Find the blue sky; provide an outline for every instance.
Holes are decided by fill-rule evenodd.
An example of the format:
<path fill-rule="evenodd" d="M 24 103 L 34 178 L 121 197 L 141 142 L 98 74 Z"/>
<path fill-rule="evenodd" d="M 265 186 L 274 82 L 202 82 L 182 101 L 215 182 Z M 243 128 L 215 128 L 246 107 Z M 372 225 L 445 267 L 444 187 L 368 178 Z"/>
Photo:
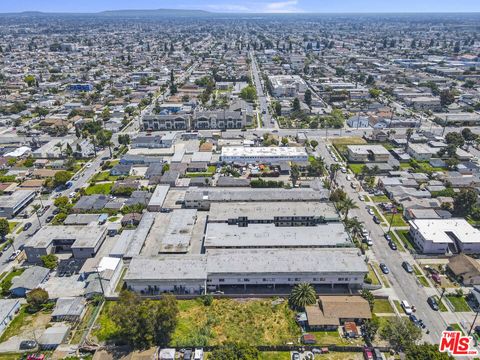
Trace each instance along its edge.
<path fill-rule="evenodd" d="M 156 9 L 160 8 L 179 9 L 199 9 L 218 12 L 265 12 L 278 13 L 301 12 L 480 12 L 480 0 L 340 0 L 201 0 L 100 0 L 0 0 L 0 12 L 34 11 L 67 12 L 95 12 L 105 10 L 128 9 Z"/>

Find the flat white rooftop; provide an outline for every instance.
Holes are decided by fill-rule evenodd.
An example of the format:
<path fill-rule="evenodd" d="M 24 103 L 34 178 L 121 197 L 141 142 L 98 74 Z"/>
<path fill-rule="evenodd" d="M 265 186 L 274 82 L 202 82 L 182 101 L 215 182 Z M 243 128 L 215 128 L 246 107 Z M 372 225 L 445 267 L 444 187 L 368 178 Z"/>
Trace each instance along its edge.
<path fill-rule="evenodd" d="M 222 148 L 222 158 L 227 157 L 234 157 L 255 158 L 259 157 L 261 158 L 270 157 L 274 158 L 277 157 L 281 158 L 286 157 L 303 157 L 308 158 L 308 155 L 303 147 L 254 147 L 232 146 L 227 146 Z"/>
<path fill-rule="evenodd" d="M 230 225 L 226 223 L 210 223 L 207 227 L 204 244 L 205 248 L 248 248 L 281 247 L 291 248 L 298 247 L 323 247 L 350 246 L 351 243 L 342 223 L 331 223 L 314 226 L 279 227 L 274 224 L 250 224 L 245 227 L 240 227 L 236 225 Z"/>
<path fill-rule="evenodd" d="M 419 231 L 426 240 L 436 243 L 454 243 L 453 236 L 462 243 L 480 243 L 480 230 L 476 229 L 472 226 L 464 219 L 418 219 L 410 221 L 411 226 Z"/>

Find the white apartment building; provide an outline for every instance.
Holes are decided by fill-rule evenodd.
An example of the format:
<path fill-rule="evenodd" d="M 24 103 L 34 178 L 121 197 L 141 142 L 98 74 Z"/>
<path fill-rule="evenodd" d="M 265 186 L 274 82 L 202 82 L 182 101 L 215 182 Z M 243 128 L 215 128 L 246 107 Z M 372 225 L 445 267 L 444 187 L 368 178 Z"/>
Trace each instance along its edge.
<path fill-rule="evenodd" d="M 303 79 L 298 75 L 274 75 L 268 77 L 272 88 L 272 95 L 276 97 L 296 97 L 299 93 L 303 93 L 307 90 L 307 85 L 304 79 Z"/>
<path fill-rule="evenodd" d="M 253 147 L 231 146 L 231 147 L 222 147 L 221 161 L 228 162 L 253 163 L 268 163 L 282 161 L 286 161 L 301 162 L 308 161 L 308 155 L 304 148 L 294 147 Z"/>
<path fill-rule="evenodd" d="M 476 229 L 468 223 L 465 219 L 455 218 L 451 219 L 419 219 L 410 221 L 410 234 L 415 244 L 423 253 L 430 254 L 444 254 L 450 252 L 454 253 L 461 252 L 468 254 L 473 254 L 480 253 L 480 230 Z"/>

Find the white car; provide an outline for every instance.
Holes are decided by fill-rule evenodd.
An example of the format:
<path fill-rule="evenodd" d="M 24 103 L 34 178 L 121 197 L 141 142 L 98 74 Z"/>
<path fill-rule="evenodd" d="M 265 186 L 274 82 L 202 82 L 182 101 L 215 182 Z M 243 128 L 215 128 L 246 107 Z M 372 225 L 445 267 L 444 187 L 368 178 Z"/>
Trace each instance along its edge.
<path fill-rule="evenodd" d="M 349 175 L 347 175 L 346 178 L 347 181 L 351 181 L 352 179 L 353 178 Z"/>
<path fill-rule="evenodd" d="M 401 303 L 402 308 L 403 308 L 405 313 L 408 315 L 412 314 L 412 312 L 413 312 L 411 307 L 407 301 L 405 300 L 404 299 Z"/>
<path fill-rule="evenodd" d="M 91 163 L 87 163 L 85 166 L 88 168 L 89 168 L 93 165 Z"/>
<path fill-rule="evenodd" d="M 372 208 L 369 208 L 368 211 L 369 214 L 373 216 L 374 214 L 375 216 L 375 214 Z"/>
<path fill-rule="evenodd" d="M 9 261 L 12 261 L 16 259 L 21 252 L 20 250 L 17 250 L 11 254 L 9 258 Z"/>
<path fill-rule="evenodd" d="M 360 195 L 359 198 L 360 201 L 365 201 L 365 197 L 362 195 Z"/>
<path fill-rule="evenodd" d="M 344 167 L 342 167 L 341 170 L 342 173 L 346 173 L 347 171 L 348 170 Z"/>
<path fill-rule="evenodd" d="M 72 192 L 69 194 L 69 198 L 74 198 L 76 196 L 76 192 Z"/>

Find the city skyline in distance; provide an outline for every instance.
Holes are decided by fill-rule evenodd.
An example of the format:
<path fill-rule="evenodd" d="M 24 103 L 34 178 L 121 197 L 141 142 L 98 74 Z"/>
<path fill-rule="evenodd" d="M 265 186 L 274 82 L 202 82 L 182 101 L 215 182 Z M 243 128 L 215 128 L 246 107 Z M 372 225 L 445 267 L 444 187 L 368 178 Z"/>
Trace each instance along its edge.
<path fill-rule="evenodd" d="M 163 1 L 147 0 L 139 0 L 133 3 L 125 0 L 106 0 L 100 1 L 88 0 L 74 3 L 56 0 L 25 0 L 19 2 L 7 1 L 0 3 L 0 13 L 9 13 L 35 11 L 44 12 L 77 13 L 93 13 L 112 10 L 154 10 L 161 9 L 184 10 L 201 10 L 210 12 L 229 13 L 366 13 L 418 13 L 459 12 L 480 12 L 480 2 L 476 0 L 459 0 L 455 2 L 440 0 L 426 0 L 420 1 L 407 0 L 400 2 L 389 2 L 378 0 L 348 0 L 332 2 L 309 0 L 281 0 L 277 1 L 263 0 L 249 0 L 245 1 L 233 0 L 209 0 L 205 1 L 185 0 L 177 1 L 167 0 Z"/>

